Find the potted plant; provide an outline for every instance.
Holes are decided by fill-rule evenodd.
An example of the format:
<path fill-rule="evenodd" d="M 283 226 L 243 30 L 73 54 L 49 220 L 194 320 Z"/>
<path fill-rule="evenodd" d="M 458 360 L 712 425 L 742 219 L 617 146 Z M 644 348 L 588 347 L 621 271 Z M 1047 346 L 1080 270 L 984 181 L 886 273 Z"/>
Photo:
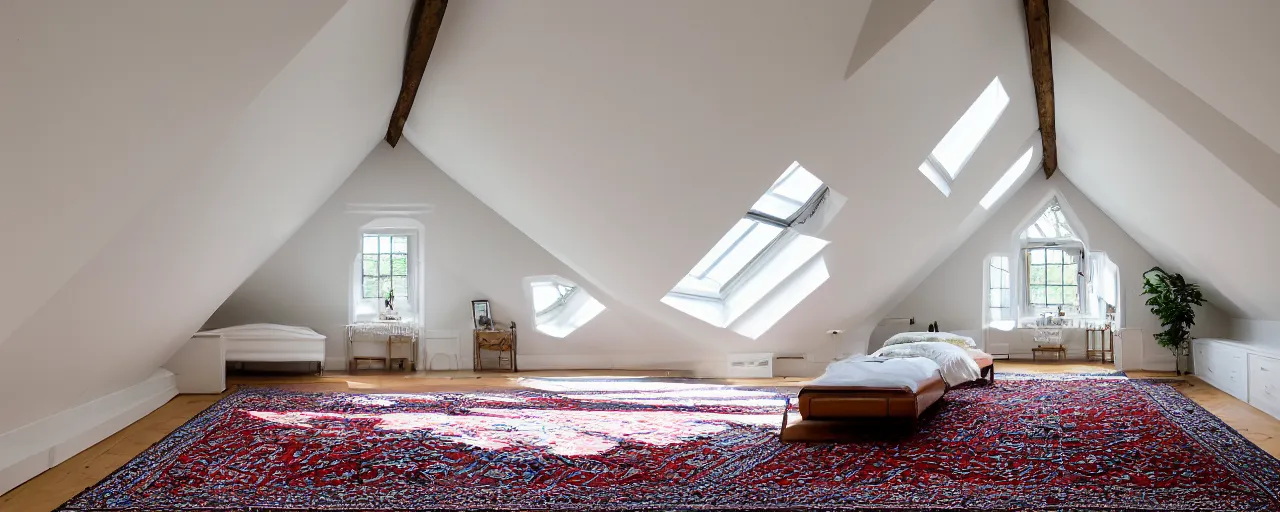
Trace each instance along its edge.
<path fill-rule="evenodd" d="M 1190 330 L 1194 323 L 1195 312 L 1193 306 L 1204 305 L 1205 300 L 1197 284 L 1186 282 L 1181 274 L 1170 274 L 1158 267 L 1154 267 L 1143 274 L 1144 280 L 1144 289 L 1143 294 L 1148 296 L 1146 303 L 1150 308 L 1151 312 L 1159 318 L 1165 330 L 1154 335 L 1158 344 L 1172 351 L 1175 356 L 1175 369 L 1178 375 L 1182 374 L 1182 361 L 1191 338 Z"/>

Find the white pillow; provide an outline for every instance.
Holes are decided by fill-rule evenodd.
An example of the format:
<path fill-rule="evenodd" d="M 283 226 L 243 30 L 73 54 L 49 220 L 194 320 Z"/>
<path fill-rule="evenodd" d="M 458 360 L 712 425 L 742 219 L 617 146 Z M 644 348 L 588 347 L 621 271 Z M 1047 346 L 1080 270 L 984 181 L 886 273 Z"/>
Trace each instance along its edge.
<path fill-rule="evenodd" d="M 927 342 L 943 342 L 952 344 L 961 347 L 978 348 L 977 344 L 972 338 L 951 333 L 943 332 L 905 332 L 894 335 L 884 342 L 883 346 L 887 347 L 893 345 L 908 343 Z"/>
<path fill-rule="evenodd" d="M 940 367 L 943 378 L 948 384 L 953 386 L 980 379 L 980 369 L 976 361 L 968 354 L 967 350 L 953 344 L 942 342 L 917 342 L 915 343 L 904 343 L 883 347 L 872 355 L 878 357 L 894 358 L 915 357 L 923 357 L 934 361 Z"/>

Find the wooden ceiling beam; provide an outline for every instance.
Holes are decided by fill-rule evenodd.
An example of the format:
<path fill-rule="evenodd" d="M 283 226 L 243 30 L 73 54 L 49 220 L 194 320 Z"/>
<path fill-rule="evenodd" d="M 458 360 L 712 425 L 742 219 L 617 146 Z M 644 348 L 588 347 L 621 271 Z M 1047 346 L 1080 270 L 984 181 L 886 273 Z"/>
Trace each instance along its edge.
<path fill-rule="evenodd" d="M 1032 78 L 1035 92 L 1043 150 L 1043 168 L 1047 179 L 1051 177 L 1058 168 L 1056 140 L 1054 93 L 1052 63 L 1052 55 L 1050 43 L 1050 22 L 1048 8 L 1048 0 L 1024 0 L 1024 4 Z"/>
<path fill-rule="evenodd" d="M 416 0 L 413 12 L 406 54 L 401 88 L 389 124 L 386 140 L 392 147 L 396 146 L 402 135 L 403 128 L 408 118 L 442 23 L 448 0 Z"/>

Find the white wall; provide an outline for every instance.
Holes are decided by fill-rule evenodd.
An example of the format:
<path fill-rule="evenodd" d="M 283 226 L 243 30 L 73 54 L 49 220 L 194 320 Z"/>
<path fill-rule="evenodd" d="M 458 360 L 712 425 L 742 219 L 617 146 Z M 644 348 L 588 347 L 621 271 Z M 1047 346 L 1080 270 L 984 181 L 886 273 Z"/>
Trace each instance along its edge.
<path fill-rule="evenodd" d="M 1232 317 L 1280 321 L 1280 292 L 1269 279 L 1280 240 L 1269 227 L 1280 223 L 1280 142 L 1274 97 L 1270 94 L 1280 79 L 1275 66 L 1258 65 L 1280 49 L 1275 31 L 1259 31 L 1253 27 L 1275 17 L 1276 2 L 1245 0 L 1224 8 L 1216 4 L 1181 0 L 1137 0 L 1126 2 L 1069 1 L 1054 2 L 1054 62 L 1060 155 L 1063 171 L 1096 203 L 1169 269 L 1204 285 L 1207 296 Z"/>
<path fill-rule="evenodd" d="M 916 317 L 917 323 L 913 330 L 923 330 L 928 323 L 936 320 L 945 331 L 982 329 L 983 315 L 984 273 L 987 257 L 995 253 L 1006 254 L 1016 259 L 1017 254 L 1012 252 L 1016 234 L 1031 214 L 1038 213 L 1051 193 L 1057 192 L 1079 220 L 1080 228 L 1087 233 L 1088 251 L 1105 251 L 1120 269 L 1122 296 L 1122 321 L 1125 327 L 1142 329 L 1145 336 L 1143 366 L 1152 369 L 1171 368 L 1172 356 L 1167 350 L 1158 347 L 1151 336 L 1159 327 L 1158 321 L 1143 303 L 1141 273 L 1159 264 L 1123 230 L 1091 202 L 1060 172 L 1047 181 L 1036 168 L 1023 186 L 1013 191 L 987 222 L 940 265 L 905 299 L 890 311 L 887 317 Z M 1225 317 L 1215 308 L 1207 305 L 1199 314 L 1196 336 L 1219 336 L 1225 333 Z M 881 332 L 881 337 L 892 333 Z"/>
<path fill-rule="evenodd" d="M 1276 347 L 1280 347 L 1280 322 L 1232 318 L 1226 338 Z"/>
<path fill-rule="evenodd" d="M 382 136 L 401 80 L 408 0 L 389 2 L 245 2 L 229 4 L 228 11 L 193 2 L 139 2 L 102 8 L 103 19 L 83 19 L 99 10 L 79 11 L 80 3 L 41 2 L 42 19 L 28 28 L 54 37 L 33 36 L 33 47 L 20 47 L 19 60 L 52 75 L 4 74 L 39 80 L 28 89 L 5 89 L 3 101 L 27 102 L 51 112 L 46 124 L 19 126 L 0 115 L 4 130 L 58 142 L 3 149 L 4 158 L 16 154 L 23 165 L 3 165 L 5 192 L 32 195 L 15 203 L 0 201 L 4 222 L 19 221 L 20 231 L 0 230 L 9 245 L 2 254 L 36 258 L 38 265 L 5 266 L 5 299 L 24 303 L 26 312 L 0 344 L 0 436 L 146 380 L 197 330 L 208 315 L 328 197 Z M 78 92 L 44 96 L 58 87 L 58 72 L 86 72 Z M 97 102 L 84 112 L 61 100 L 91 97 Z M 17 236 L 28 231 L 43 232 L 57 241 L 49 244 Z M 73 64 L 99 56 L 115 66 L 84 68 Z M 21 185 L 45 175 L 54 176 L 54 187 Z M 275 68 L 248 73 L 241 66 L 257 67 L 278 58 Z M 137 60 L 117 61 L 118 52 L 143 51 Z M 241 102 L 225 100 L 223 87 L 238 89 Z M 2 45 L 7 71 L 12 45 Z M 54 129 L 63 121 L 75 128 L 64 133 Z"/>
<path fill-rule="evenodd" d="M 683 351 L 665 329 L 633 320 L 630 314 L 528 238 L 444 174 L 408 142 L 394 149 L 380 143 L 358 168 L 298 232 L 230 296 L 206 324 L 207 329 L 260 321 L 308 326 L 328 337 L 327 354 L 330 368 L 341 368 L 345 358 L 344 329 L 348 316 L 352 261 L 356 257 L 359 228 L 380 215 L 349 212 L 349 205 L 425 203 L 427 212 L 409 216 L 424 225 L 424 330 L 457 332 L 462 342 L 461 368 L 471 368 L 471 299 L 490 299 L 498 322 L 517 321 L 521 368 L 690 368 L 700 355 Z M 545 335 L 533 329 L 532 310 L 523 283 L 524 277 L 555 274 L 581 284 L 609 309 L 563 339 Z"/>
<path fill-rule="evenodd" d="M 446 173 L 588 281 L 646 319 L 677 331 L 685 352 L 768 351 L 791 354 L 841 350 L 824 331 L 844 327 L 856 339 L 858 325 L 950 251 L 985 215 L 976 202 L 1019 155 L 1036 126 L 1033 90 L 1029 78 L 1022 11 L 1019 1 L 933 2 L 846 79 L 847 70 L 869 2 L 843 0 L 790 3 L 759 1 L 645 2 L 569 0 L 537 3 L 475 1 L 451 6 L 405 135 Z M 658 302 L 794 160 L 850 199 L 822 235 L 831 278 L 757 340 L 714 328 Z M 915 169 L 988 83 L 999 75 L 1011 99 L 1004 115 L 957 180 L 951 197 L 944 197 Z"/>

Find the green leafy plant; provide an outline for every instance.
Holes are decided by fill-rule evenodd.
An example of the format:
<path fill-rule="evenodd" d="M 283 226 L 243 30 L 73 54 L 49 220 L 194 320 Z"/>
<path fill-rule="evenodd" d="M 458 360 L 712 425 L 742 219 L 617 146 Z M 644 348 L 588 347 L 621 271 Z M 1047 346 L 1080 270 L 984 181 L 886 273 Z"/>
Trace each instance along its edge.
<path fill-rule="evenodd" d="M 1194 323 L 1195 313 L 1193 306 L 1202 305 L 1206 302 L 1197 284 L 1186 282 L 1181 274 L 1169 274 L 1159 267 L 1154 267 L 1143 274 L 1144 280 L 1144 289 L 1143 294 L 1148 296 L 1145 304 L 1150 306 L 1150 311 L 1159 318 L 1165 330 L 1154 335 L 1158 344 L 1172 351 L 1175 356 L 1175 370 L 1181 375 L 1181 357 L 1190 341 L 1190 330 Z"/>

